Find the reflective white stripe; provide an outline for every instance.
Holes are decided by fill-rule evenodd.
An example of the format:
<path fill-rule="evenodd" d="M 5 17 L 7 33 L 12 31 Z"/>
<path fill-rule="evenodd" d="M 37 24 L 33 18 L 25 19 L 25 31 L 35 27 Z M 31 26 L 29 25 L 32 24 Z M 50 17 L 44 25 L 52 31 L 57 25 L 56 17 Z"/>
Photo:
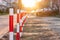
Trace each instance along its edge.
<path fill-rule="evenodd" d="M 9 35 L 9 40 L 14 40 L 13 33 L 14 32 L 10 32 Z"/>
<path fill-rule="evenodd" d="M 23 26 L 25 26 L 24 23 Z"/>
<path fill-rule="evenodd" d="M 20 19 L 20 23 L 24 22 L 22 21 L 24 20 Z"/>
<path fill-rule="evenodd" d="M 23 16 L 22 18 L 23 22 L 24 20 L 26 17 L 27 16 Z"/>
<path fill-rule="evenodd" d="M 26 17 L 25 15 L 21 20 L 20 18 L 20 26 L 21 26 Z"/>
<path fill-rule="evenodd" d="M 14 12 L 13 8 L 10 8 L 9 11 L 9 15 L 13 15 Z"/>
<path fill-rule="evenodd" d="M 20 37 L 22 37 L 22 33 L 24 32 L 20 32 Z"/>
<path fill-rule="evenodd" d="M 17 13 L 19 14 L 19 9 L 17 9 Z"/>
<path fill-rule="evenodd" d="M 24 20 L 20 20 L 20 27 L 22 25 L 23 21 Z"/>
<path fill-rule="evenodd" d="M 17 32 L 19 32 L 19 23 L 17 23 Z"/>
<path fill-rule="evenodd" d="M 20 23 L 20 26 L 22 26 L 22 23 Z"/>

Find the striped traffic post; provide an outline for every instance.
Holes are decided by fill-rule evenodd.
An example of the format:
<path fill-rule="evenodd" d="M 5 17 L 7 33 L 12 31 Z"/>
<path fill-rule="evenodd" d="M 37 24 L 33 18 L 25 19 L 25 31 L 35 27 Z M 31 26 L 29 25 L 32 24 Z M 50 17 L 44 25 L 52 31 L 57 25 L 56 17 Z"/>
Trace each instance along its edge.
<path fill-rule="evenodd" d="M 13 15 L 14 11 L 13 13 L 13 8 L 10 8 L 9 11 L 9 40 L 14 40 L 13 37 L 13 26 L 14 28 L 13 24 L 14 26 L 13 21 Z"/>
<path fill-rule="evenodd" d="M 22 35 L 22 19 L 21 21 L 22 17 L 22 13 L 20 11 L 20 38 Z"/>
<path fill-rule="evenodd" d="M 20 40 L 20 34 L 19 31 L 20 33 L 19 28 L 19 9 L 17 9 L 17 31 L 16 36 L 16 40 Z"/>
<path fill-rule="evenodd" d="M 26 12 L 23 12 L 23 18 L 22 16 L 23 23 L 24 25 L 24 21 L 25 22 L 27 17 Z"/>
<path fill-rule="evenodd" d="M 25 17 L 27 17 L 23 14 L 25 14 L 25 12 L 21 12 L 21 16 L 20 23 L 20 37 L 22 37 L 23 27 L 25 21 Z"/>
<path fill-rule="evenodd" d="M 23 16 L 22 20 L 23 20 L 22 26 L 24 26 L 24 24 L 26 20 L 26 16 L 27 15 Z M 22 30 L 23 32 L 23 29 Z"/>
<path fill-rule="evenodd" d="M 24 22 L 25 22 L 27 17 L 26 16 L 26 15 L 22 17 L 23 23 L 22 24 L 24 24 Z"/>

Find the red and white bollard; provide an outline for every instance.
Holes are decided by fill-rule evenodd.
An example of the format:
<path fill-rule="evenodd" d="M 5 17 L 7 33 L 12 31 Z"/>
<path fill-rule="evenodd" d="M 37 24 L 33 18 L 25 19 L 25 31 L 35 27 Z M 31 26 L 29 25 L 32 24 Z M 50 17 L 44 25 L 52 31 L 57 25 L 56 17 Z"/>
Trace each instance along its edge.
<path fill-rule="evenodd" d="M 20 20 L 20 37 L 22 37 L 23 29 L 24 23 L 26 20 L 25 21 L 26 16 L 24 14 L 26 13 L 22 12 L 21 13 L 22 18 Z"/>
<path fill-rule="evenodd" d="M 9 40 L 14 40 L 13 37 L 14 39 L 13 34 L 13 29 L 14 27 L 13 24 L 14 26 L 13 21 L 13 15 L 14 11 L 13 13 L 13 8 L 10 8 L 9 11 Z"/>
<path fill-rule="evenodd" d="M 20 13 L 20 32 L 20 37 L 22 37 L 22 22 L 24 21 L 21 20 L 22 18 L 22 13 Z"/>
<path fill-rule="evenodd" d="M 16 36 L 16 40 L 20 40 L 20 34 L 19 31 L 20 33 L 19 28 L 20 28 L 19 23 L 19 9 L 17 9 L 17 31 Z"/>

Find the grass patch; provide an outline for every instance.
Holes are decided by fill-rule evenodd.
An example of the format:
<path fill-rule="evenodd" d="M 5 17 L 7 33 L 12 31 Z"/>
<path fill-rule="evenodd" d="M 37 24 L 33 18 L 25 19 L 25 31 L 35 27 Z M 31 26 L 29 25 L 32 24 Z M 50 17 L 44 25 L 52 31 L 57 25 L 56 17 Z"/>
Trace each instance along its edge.
<path fill-rule="evenodd" d="M 8 13 L 0 13 L 0 15 L 8 15 Z"/>

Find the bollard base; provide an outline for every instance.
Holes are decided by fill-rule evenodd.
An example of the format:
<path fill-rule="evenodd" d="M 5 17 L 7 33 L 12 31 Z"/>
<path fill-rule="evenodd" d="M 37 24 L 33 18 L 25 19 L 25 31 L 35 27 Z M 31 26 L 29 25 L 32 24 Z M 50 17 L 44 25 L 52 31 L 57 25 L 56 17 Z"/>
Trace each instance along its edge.
<path fill-rule="evenodd" d="M 20 32 L 20 36 L 21 38 L 23 34 L 22 33 L 24 32 Z"/>
<path fill-rule="evenodd" d="M 21 34 L 17 33 L 16 36 L 16 40 L 20 40 L 20 36 L 19 35 Z"/>

